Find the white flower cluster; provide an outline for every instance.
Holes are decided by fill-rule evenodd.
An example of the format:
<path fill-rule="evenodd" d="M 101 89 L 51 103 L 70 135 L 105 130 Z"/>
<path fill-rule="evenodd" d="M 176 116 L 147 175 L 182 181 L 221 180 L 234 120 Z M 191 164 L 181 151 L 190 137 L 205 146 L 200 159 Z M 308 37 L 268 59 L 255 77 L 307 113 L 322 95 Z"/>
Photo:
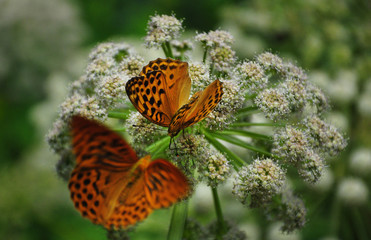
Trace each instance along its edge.
<path fill-rule="evenodd" d="M 159 48 L 162 44 L 167 42 L 170 43 L 170 41 L 175 40 L 183 29 L 182 26 L 182 21 L 173 16 L 163 15 L 156 15 L 151 17 L 149 21 L 147 30 L 147 34 L 145 38 L 145 43 L 148 48 L 154 47 Z"/>
<path fill-rule="evenodd" d="M 219 183 L 224 182 L 230 174 L 230 165 L 228 161 L 223 154 L 218 151 L 214 149 L 211 149 L 213 150 L 207 152 L 206 161 L 203 161 L 207 164 L 204 172 L 204 176 L 207 177 L 207 184 L 212 187 L 216 187 Z"/>
<path fill-rule="evenodd" d="M 288 125 L 283 129 L 279 130 L 274 134 L 273 139 L 273 144 L 272 153 L 276 154 L 282 161 L 287 163 L 297 168 L 298 172 L 302 178 L 306 181 L 310 183 L 314 183 L 318 181 L 322 175 L 325 165 L 324 160 L 319 153 L 320 152 L 316 144 L 313 145 L 314 141 L 309 134 L 307 129 L 302 129 Z"/>
<path fill-rule="evenodd" d="M 144 146 L 148 145 L 158 138 L 160 134 L 163 129 L 162 129 L 158 126 L 152 123 L 141 115 L 139 112 L 133 111 L 129 114 L 127 121 L 126 119 L 125 123 L 125 127 L 130 135 L 131 137 L 131 141 L 133 142 L 133 146 L 138 152 Z"/>
<path fill-rule="evenodd" d="M 221 30 L 217 30 L 215 31 L 211 31 L 207 33 L 203 33 L 199 34 L 195 37 L 195 40 L 200 42 L 206 46 L 209 47 L 221 46 L 225 45 L 229 45 L 233 43 L 234 42 L 234 38 L 233 37 L 229 32 Z"/>
<path fill-rule="evenodd" d="M 264 68 L 266 70 L 274 70 L 278 72 L 282 72 L 284 64 L 282 59 L 278 56 L 269 52 L 265 52 L 265 53 L 260 54 L 256 57 L 256 61 L 261 64 Z"/>
<path fill-rule="evenodd" d="M 233 42 L 233 36 L 229 33 L 225 31 L 219 30 L 211 31 L 207 33 L 203 33 L 199 34 L 194 39 L 202 43 L 206 51 L 209 50 L 209 54 L 211 59 L 212 66 L 218 71 L 223 72 L 228 72 L 233 63 L 236 61 L 235 51 L 230 47 Z"/>
<path fill-rule="evenodd" d="M 192 89 L 191 91 L 193 95 L 196 91 L 200 91 L 204 89 L 211 83 L 209 71 L 208 66 L 202 63 L 196 63 L 190 62 L 188 68 L 189 75 L 192 81 Z"/>
<path fill-rule="evenodd" d="M 309 107 L 314 107 L 315 113 L 320 113 L 328 109 L 328 101 L 322 91 L 307 81 L 307 76 L 302 69 L 290 62 L 284 61 L 279 57 L 269 52 L 261 54 L 256 58 L 257 62 L 249 62 L 241 64 L 236 70 L 237 75 L 242 79 L 246 79 L 246 74 L 248 80 L 246 85 L 250 88 L 250 94 L 258 94 L 254 101 L 261 111 L 265 113 L 266 117 L 272 120 L 286 119 L 295 113 L 301 113 Z"/>
<path fill-rule="evenodd" d="M 234 73 L 235 77 L 240 79 L 240 82 L 243 87 L 243 88 L 247 88 L 250 93 L 256 93 L 261 91 L 267 87 L 268 81 L 268 77 L 266 76 L 262 65 L 254 61 L 244 61 L 236 66 L 235 70 L 234 68 Z"/>
<path fill-rule="evenodd" d="M 171 46 L 173 47 L 175 51 L 174 56 L 179 58 L 183 57 L 185 52 L 191 51 L 194 48 L 192 42 L 188 40 L 178 41 L 180 40 L 172 40 L 171 42 Z"/>
<path fill-rule="evenodd" d="M 266 116 L 272 120 L 277 120 L 286 117 L 287 114 L 290 113 L 290 108 L 289 101 L 286 96 L 286 92 L 281 89 L 272 89 L 266 88 L 268 89 L 265 89 L 261 92 L 259 94 L 255 99 L 255 103 L 266 115 Z"/>
<path fill-rule="evenodd" d="M 281 192 L 283 186 L 285 181 L 285 173 L 277 163 L 272 160 L 268 158 L 269 159 L 257 159 L 251 164 L 244 166 L 240 169 L 234 182 L 233 193 L 244 204 L 246 204 L 250 195 L 251 199 L 251 207 L 258 207 L 270 202 L 273 196 Z"/>
<path fill-rule="evenodd" d="M 327 123 L 322 120 L 317 116 L 309 116 L 304 121 L 304 125 L 308 128 L 308 132 L 312 139 L 312 144 L 323 152 L 331 156 L 335 156 L 345 148 L 347 144 L 346 140 L 344 138 L 335 127 Z"/>
<path fill-rule="evenodd" d="M 285 128 L 276 132 L 273 137 L 273 147 L 272 152 L 278 156 L 283 159 L 284 162 L 295 164 L 299 163 L 306 154 L 307 150 L 311 148 L 311 146 L 309 142 L 309 138 L 306 132 L 292 126 L 286 126 Z"/>
<path fill-rule="evenodd" d="M 282 231 L 288 233 L 293 232 L 294 230 L 302 228 L 305 225 L 306 221 L 306 216 L 307 212 L 303 201 L 299 198 L 294 195 L 290 189 L 286 189 L 282 194 L 282 203 L 279 208 L 278 217 L 279 220 L 283 221 L 283 225 L 281 228 Z"/>
<path fill-rule="evenodd" d="M 177 148 L 176 154 L 178 155 L 174 157 L 174 151 L 168 150 L 168 155 L 174 158 L 178 164 L 188 174 L 192 174 L 197 169 L 199 176 L 199 180 L 204 181 L 210 186 L 215 187 L 220 183 L 224 182 L 228 178 L 230 174 L 230 163 L 222 153 L 218 151 L 210 145 L 202 135 L 186 134 L 186 135 L 179 137 L 176 144 Z"/>

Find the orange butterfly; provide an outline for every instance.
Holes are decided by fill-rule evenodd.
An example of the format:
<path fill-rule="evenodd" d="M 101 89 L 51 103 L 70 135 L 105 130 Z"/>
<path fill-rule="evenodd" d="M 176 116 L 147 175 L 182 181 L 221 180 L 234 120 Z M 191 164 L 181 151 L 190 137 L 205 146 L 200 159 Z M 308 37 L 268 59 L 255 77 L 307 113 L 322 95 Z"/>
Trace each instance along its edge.
<path fill-rule="evenodd" d="M 130 146 L 121 136 L 95 121 L 79 116 L 74 116 L 71 122 L 73 142 L 73 150 L 76 156 L 76 164 L 68 184 L 72 200 L 76 208 L 85 217 L 97 224 L 101 224 L 108 229 L 115 228 L 124 228 L 144 219 L 155 209 L 167 207 L 184 198 L 188 195 L 190 187 L 187 179 L 179 169 L 169 162 L 163 159 L 157 159 L 151 162 L 149 155 L 139 159 L 134 151 Z"/>
<path fill-rule="evenodd" d="M 202 120 L 215 108 L 220 101 L 223 94 L 222 83 L 217 79 L 205 89 L 196 93 L 189 99 L 191 87 L 191 80 L 188 73 L 188 63 L 177 60 L 169 59 L 159 59 L 150 62 L 147 66 L 143 67 L 139 77 L 135 77 L 129 80 L 126 85 L 126 91 L 130 100 L 137 110 L 146 118 L 152 122 L 161 126 L 168 127 L 168 134 L 172 137 L 176 136 L 181 130 Z"/>

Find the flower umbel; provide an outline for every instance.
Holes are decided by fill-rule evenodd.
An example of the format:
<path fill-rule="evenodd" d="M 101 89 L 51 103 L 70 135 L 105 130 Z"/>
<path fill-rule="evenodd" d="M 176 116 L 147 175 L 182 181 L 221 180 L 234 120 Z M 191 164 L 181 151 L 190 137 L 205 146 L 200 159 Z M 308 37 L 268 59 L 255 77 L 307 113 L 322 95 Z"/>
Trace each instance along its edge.
<path fill-rule="evenodd" d="M 322 114 L 329 109 L 328 99 L 320 88 L 311 83 L 303 69 L 273 53 L 267 52 L 259 54 L 253 59 L 239 59 L 233 47 L 233 37 L 228 31 L 220 30 L 197 34 L 193 39 L 202 46 L 202 54 L 192 54 L 199 50 L 190 39 L 181 40 L 182 22 L 173 15 L 157 15 L 150 17 L 144 42 L 147 48 L 162 48 L 165 56 L 159 56 L 157 61 L 165 64 L 161 65 L 151 61 L 152 66 L 147 66 L 145 59 L 150 57 L 137 54 L 131 46 L 125 43 L 102 43 L 95 47 L 90 54 L 84 76 L 70 84 L 65 101 L 60 105 L 59 116 L 47 136 L 48 145 L 61 157 L 57 169 L 61 176 L 67 179 L 71 171 L 72 158 L 69 129 L 69 121 L 75 114 L 98 120 L 117 119 L 109 122 L 117 132 L 125 132 L 129 141 L 139 156 L 151 155 L 153 159 L 161 158 L 170 160 L 187 176 L 189 184 L 195 188 L 200 183 L 211 188 L 218 220 L 207 230 L 199 225 L 188 221 L 187 234 L 193 237 L 192 229 L 202 229 L 202 235 L 218 239 L 231 238 L 244 239 L 245 235 L 240 230 L 224 220 L 217 190 L 220 185 L 233 176 L 233 193 L 243 205 L 264 210 L 283 222 L 282 230 L 289 232 L 302 227 L 306 221 L 306 211 L 303 201 L 294 195 L 295 188 L 285 189 L 286 180 L 294 177 L 311 185 L 319 180 L 326 165 L 326 156 L 335 156 L 345 148 L 346 140 L 337 129 L 323 120 Z M 186 217 L 187 201 L 175 206 L 169 236 L 176 233 L 175 226 L 183 226 Z M 191 97 L 186 104 L 181 90 L 170 90 L 174 85 L 169 84 L 173 79 L 184 82 L 185 88 L 191 88 Z M 168 180 L 166 175 L 157 174 L 153 179 L 151 191 L 159 190 L 163 180 Z M 367 166 L 367 160 L 358 160 L 355 156 L 351 167 L 356 171 L 359 165 Z M 169 128 L 177 125 L 183 128 L 168 137 Z M 133 80 L 142 80 L 129 93 L 128 86 Z M 357 182 L 358 191 L 363 193 L 362 202 L 369 195 Z M 183 106 L 172 107 L 181 97 Z M 114 154 L 106 150 L 104 157 L 111 158 Z M 343 195 L 346 185 L 339 189 L 339 196 Z M 138 181 L 135 186 L 135 191 L 141 192 Z M 124 186 L 122 192 L 134 190 Z M 98 151 L 104 149 L 103 145 L 93 149 Z M 135 166 L 129 172 L 136 176 Z M 173 121 L 174 116 L 180 117 Z M 126 195 L 122 194 L 123 202 Z M 143 198 L 149 198 L 149 193 Z"/>

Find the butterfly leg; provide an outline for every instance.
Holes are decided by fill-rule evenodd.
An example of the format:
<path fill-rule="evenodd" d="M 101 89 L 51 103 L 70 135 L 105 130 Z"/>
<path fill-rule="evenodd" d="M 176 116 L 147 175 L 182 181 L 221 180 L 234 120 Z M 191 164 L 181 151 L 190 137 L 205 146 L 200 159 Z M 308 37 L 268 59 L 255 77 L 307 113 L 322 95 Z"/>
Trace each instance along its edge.
<path fill-rule="evenodd" d="M 180 156 L 179 155 L 177 151 L 177 147 L 174 139 L 173 136 L 171 139 L 170 137 L 169 148 L 171 150 L 175 150 L 176 156 Z M 171 142 L 173 141 L 175 148 L 172 149 L 171 146 Z"/>

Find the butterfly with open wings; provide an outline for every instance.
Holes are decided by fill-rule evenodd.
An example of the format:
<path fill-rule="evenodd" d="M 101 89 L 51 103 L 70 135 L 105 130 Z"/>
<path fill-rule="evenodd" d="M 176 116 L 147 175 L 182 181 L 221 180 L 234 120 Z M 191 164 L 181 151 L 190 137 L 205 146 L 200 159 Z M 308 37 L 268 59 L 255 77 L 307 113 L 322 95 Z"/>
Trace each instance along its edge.
<path fill-rule="evenodd" d="M 73 151 L 76 157 L 76 165 L 70 177 L 69 184 L 70 195 L 76 209 L 85 217 L 89 219 L 94 223 L 103 225 L 108 229 L 125 228 L 144 219 L 155 209 L 167 207 L 184 198 L 189 194 L 190 187 L 187 179 L 179 169 L 165 159 L 158 159 L 151 161 L 149 155 L 139 159 L 135 152 L 125 140 L 118 134 L 97 122 L 80 116 L 74 116 L 71 121 L 73 144 Z"/>

